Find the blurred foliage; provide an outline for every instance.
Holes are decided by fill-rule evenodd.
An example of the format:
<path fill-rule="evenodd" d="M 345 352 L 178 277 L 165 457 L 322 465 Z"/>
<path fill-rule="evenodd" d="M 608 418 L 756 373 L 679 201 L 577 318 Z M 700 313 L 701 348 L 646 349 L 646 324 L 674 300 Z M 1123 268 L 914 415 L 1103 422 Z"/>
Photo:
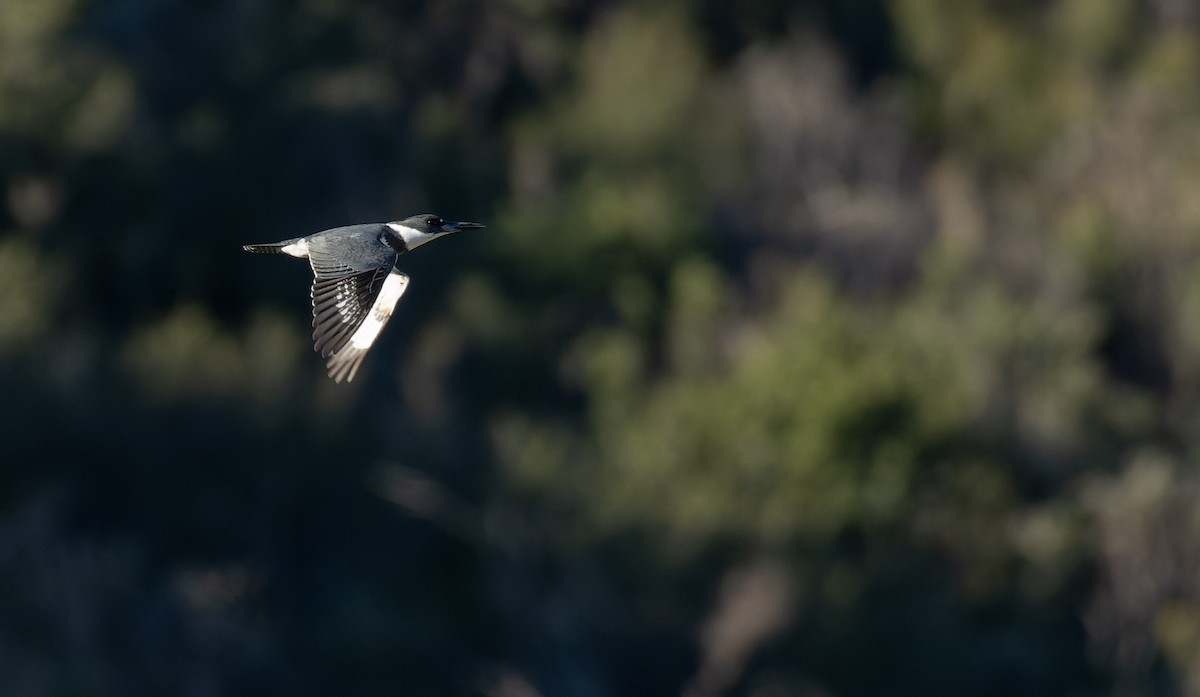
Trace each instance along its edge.
<path fill-rule="evenodd" d="M 1200 329 L 1200 34 L 1200 9 L 1180 0 L 944 0 L 353 2 L 8 0 L 0 5 L 0 395 L 0 693 L 16 695 L 748 695 L 1200 695 L 1200 516 Z M 308 268 L 291 260 L 244 255 L 240 245 L 428 211 L 489 224 L 400 260 L 415 282 L 354 384 L 333 385 L 308 347 Z"/>

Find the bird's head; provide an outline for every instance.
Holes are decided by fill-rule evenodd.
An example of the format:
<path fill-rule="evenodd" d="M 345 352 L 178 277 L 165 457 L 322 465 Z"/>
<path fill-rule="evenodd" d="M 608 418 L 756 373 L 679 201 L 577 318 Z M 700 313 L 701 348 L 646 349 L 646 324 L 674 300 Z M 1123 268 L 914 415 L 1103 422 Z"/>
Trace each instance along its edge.
<path fill-rule="evenodd" d="M 422 214 L 407 218 L 402 221 L 386 224 L 402 237 L 408 249 L 411 250 L 435 238 L 464 230 L 485 228 L 482 224 L 471 222 L 451 221 L 445 220 L 435 214 Z"/>

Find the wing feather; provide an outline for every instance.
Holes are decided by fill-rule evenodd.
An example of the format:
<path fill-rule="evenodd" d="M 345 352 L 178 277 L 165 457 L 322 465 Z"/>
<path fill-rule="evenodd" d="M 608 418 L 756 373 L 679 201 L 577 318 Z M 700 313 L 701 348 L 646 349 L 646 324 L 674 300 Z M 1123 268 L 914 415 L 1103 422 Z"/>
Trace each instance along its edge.
<path fill-rule="evenodd" d="M 313 307 L 314 349 L 326 358 L 344 345 L 367 317 L 382 287 L 384 279 L 388 276 L 388 268 L 329 278 L 318 277 L 314 279 L 312 291 Z"/>
<path fill-rule="evenodd" d="M 314 275 L 312 291 L 314 350 L 326 359 L 329 375 L 339 382 L 353 378 L 363 358 L 386 322 L 407 285 L 408 277 L 392 268 L 396 258 L 394 254 L 379 260 L 383 263 L 376 267 L 364 270 L 360 264 L 357 268 L 340 262 L 313 245 L 310 249 L 310 260 Z"/>
<path fill-rule="evenodd" d="M 327 365 L 330 375 L 335 381 L 352 380 L 366 354 L 394 312 L 394 308 L 408 286 L 409 277 L 393 269 L 387 276 L 368 313 L 347 341 L 328 358 Z"/>

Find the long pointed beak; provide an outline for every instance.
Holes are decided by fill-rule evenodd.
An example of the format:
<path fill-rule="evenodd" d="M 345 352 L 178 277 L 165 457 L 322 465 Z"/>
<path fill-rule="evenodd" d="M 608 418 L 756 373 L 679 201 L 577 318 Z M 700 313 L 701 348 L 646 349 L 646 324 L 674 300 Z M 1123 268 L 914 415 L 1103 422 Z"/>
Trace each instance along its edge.
<path fill-rule="evenodd" d="M 455 230 L 480 229 L 487 227 L 485 225 L 473 222 L 457 222 L 448 226 Z"/>

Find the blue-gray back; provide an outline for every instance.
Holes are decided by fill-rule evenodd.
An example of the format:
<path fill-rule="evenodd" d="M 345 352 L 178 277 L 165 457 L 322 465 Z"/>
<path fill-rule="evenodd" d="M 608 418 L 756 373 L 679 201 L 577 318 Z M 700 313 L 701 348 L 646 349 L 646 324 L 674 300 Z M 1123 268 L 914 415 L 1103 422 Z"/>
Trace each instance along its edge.
<path fill-rule="evenodd" d="M 338 227 L 316 233 L 306 238 L 310 257 L 315 267 L 322 266 L 331 271 L 340 266 L 346 272 L 362 272 L 391 267 L 395 261 L 398 252 L 382 240 L 387 228 L 381 222 Z"/>

